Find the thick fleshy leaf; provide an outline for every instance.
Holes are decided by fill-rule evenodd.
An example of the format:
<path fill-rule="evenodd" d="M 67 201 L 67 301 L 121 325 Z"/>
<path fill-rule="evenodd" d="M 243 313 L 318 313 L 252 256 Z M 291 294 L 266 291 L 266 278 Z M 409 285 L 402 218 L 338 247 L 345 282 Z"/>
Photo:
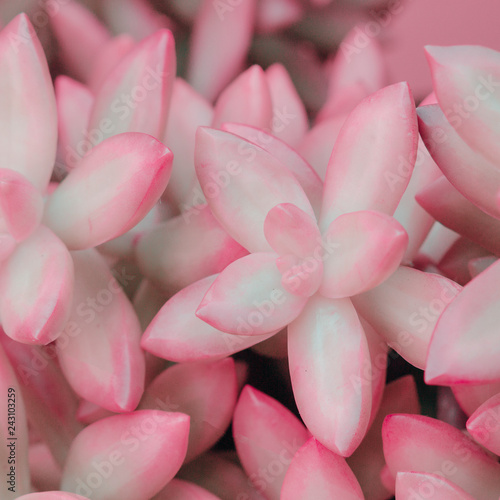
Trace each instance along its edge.
<path fill-rule="evenodd" d="M 360 80 L 358 82 L 350 85 L 331 95 L 325 103 L 317 115 L 314 123 L 317 125 L 326 120 L 347 115 L 365 98 L 370 94 L 365 85 Z"/>
<path fill-rule="evenodd" d="M 172 153 L 160 142 L 145 134 L 129 133 L 112 137 L 93 149 L 56 189 L 49 198 L 44 218 L 45 222 L 73 251 L 92 247 L 119 236 L 134 227 L 151 209 L 158 200 L 168 182 L 172 163 Z"/>
<path fill-rule="evenodd" d="M 289 27 L 301 19 L 304 13 L 304 7 L 299 0 L 268 0 L 258 2 L 257 16 L 256 21 L 256 31 L 264 33 L 271 33 Z"/>
<path fill-rule="evenodd" d="M 31 344 L 46 344 L 56 339 L 69 318 L 72 301 L 74 280 L 73 265 L 70 254 L 62 242 L 46 227 L 40 226 L 32 235 L 18 245 L 3 268 L 0 280 L 0 314 L 5 332 L 16 341 Z"/>
<path fill-rule="evenodd" d="M 131 36 L 126 34 L 114 37 L 108 41 L 96 56 L 88 82 L 88 86 L 94 93 L 98 93 L 100 87 L 107 77 L 122 60 L 132 51 L 136 44 L 134 40 Z"/>
<path fill-rule="evenodd" d="M 172 479 L 162 491 L 155 496 L 152 500 L 219 500 L 221 499 L 208 491 L 193 483 L 192 483 L 178 479 Z"/>
<path fill-rule="evenodd" d="M 61 468 L 54 459 L 48 446 L 42 442 L 29 445 L 29 466 L 32 486 L 35 491 L 48 492 L 59 488 L 62 472 Z"/>
<path fill-rule="evenodd" d="M 264 223 L 264 232 L 267 240 L 275 252 L 280 256 L 276 262 L 282 277 L 281 283 L 286 290 L 294 294 L 308 297 L 313 295 L 319 288 L 323 275 L 323 262 L 329 254 L 328 248 L 323 241 L 315 220 L 294 205 L 285 203 L 277 205 L 269 211 Z"/>
<path fill-rule="evenodd" d="M 46 491 L 44 492 L 32 493 L 16 498 L 19 500 L 87 500 L 87 498 L 80 495 L 58 491 Z"/>
<path fill-rule="evenodd" d="M 159 357 L 177 362 L 219 359 L 240 351 L 269 338 L 273 334 L 258 336 L 234 335 L 223 332 L 214 328 L 204 321 L 200 320 L 195 314 L 196 309 L 216 278 L 216 276 L 210 276 L 188 286 L 172 297 L 161 309 L 144 333 L 141 343 L 143 349 Z"/>
<path fill-rule="evenodd" d="M 250 251 L 269 251 L 270 247 L 265 238 L 263 227 L 265 218 L 270 209 L 281 203 L 292 203 L 312 217 L 315 215 L 306 195 L 295 177 L 282 163 L 260 147 L 230 133 L 206 128 L 199 128 L 196 135 L 195 164 L 197 175 L 209 206 L 217 219 L 233 238 Z"/>
<path fill-rule="evenodd" d="M 500 379 L 499 381 L 486 384 L 475 385 L 463 384 L 451 386 L 451 388 L 456 399 L 462 410 L 469 416 L 473 414 L 479 407 L 489 399 L 500 392 Z"/>
<path fill-rule="evenodd" d="M 94 145 L 90 132 L 87 128 L 94 99 L 92 92 L 84 85 L 64 75 L 60 75 L 55 82 L 55 89 L 57 102 L 59 139 L 57 161 L 60 163 L 60 167 L 65 167 L 71 169 L 75 167 L 84 155 L 90 151 Z"/>
<path fill-rule="evenodd" d="M 471 202 L 493 217 L 500 218 L 500 208 L 497 202 L 497 194 L 500 188 L 500 170 L 497 164 L 492 163 L 479 153 L 475 151 L 459 136 L 457 132 L 448 121 L 445 115 L 438 105 L 419 107 L 418 112 L 420 133 L 430 152 L 441 170 L 455 188 Z"/>
<path fill-rule="evenodd" d="M 219 453 L 209 452 L 204 454 L 199 458 L 183 467 L 179 472 L 178 477 L 196 483 L 216 495 L 222 500 L 232 500 L 237 499 L 239 494 L 244 500 L 264 500 L 264 497 L 253 487 L 252 483 L 236 460 L 224 453 Z"/>
<path fill-rule="evenodd" d="M 227 122 L 232 122 L 241 123 L 270 131 L 272 130 L 273 112 L 273 104 L 266 76 L 261 67 L 257 65 L 254 65 L 242 73 L 222 92 L 218 98 L 214 108 L 214 115 L 212 125 L 213 128 L 219 128 L 222 123 Z"/>
<path fill-rule="evenodd" d="M 470 276 L 473 278 L 485 270 L 490 266 L 495 263 L 498 258 L 494 256 L 486 256 L 484 257 L 475 258 L 470 260 L 468 265 Z"/>
<path fill-rule="evenodd" d="M 357 83 L 362 83 L 369 93 L 375 92 L 382 88 L 385 84 L 387 79 L 386 74 L 386 66 L 382 49 L 376 37 L 368 36 L 364 35 L 364 30 L 368 27 L 368 22 L 365 28 L 359 25 L 350 30 L 341 43 L 339 49 L 333 62 L 329 79 L 329 94 L 332 96 Z M 366 37 L 366 44 L 363 40 L 363 48 L 359 49 L 359 44 L 360 32 Z"/>
<path fill-rule="evenodd" d="M 0 73 L 2 77 L 0 81 L 0 150 L 2 154 L 2 166 L 15 170 L 24 176 L 38 189 L 43 192 L 48 185 L 56 156 L 57 142 L 57 112 L 53 85 L 44 53 L 33 27 L 25 14 L 20 14 L 0 32 Z"/>
<path fill-rule="evenodd" d="M 307 131 L 309 127 L 307 113 L 304 105 L 287 71 L 281 63 L 275 63 L 266 69 L 265 73 L 271 95 L 272 101 L 273 116 L 272 123 L 272 134 L 286 143 L 294 147 L 299 144 Z"/>
<path fill-rule="evenodd" d="M 413 262 L 432 227 L 434 220 L 418 203 L 415 199 L 416 194 L 438 178 L 441 174 L 441 172 L 427 150 L 422 140 L 419 137 L 417 156 L 412 176 L 408 185 L 394 214 L 394 218 L 403 226 L 409 237 L 409 242 L 402 263 L 407 264 Z"/>
<path fill-rule="evenodd" d="M 58 358 L 63 372 L 71 386 L 79 396 L 111 411 L 118 412 L 132 411 L 138 404 L 144 388 L 144 355 L 140 347 L 141 330 L 136 314 L 118 282 L 112 275 L 102 257 L 94 249 L 71 253 L 75 264 L 75 288 L 73 304 L 70 319 L 57 339 Z"/>
<path fill-rule="evenodd" d="M 134 48 L 114 69 L 107 77 L 96 96 L 89 123 L 89 132 L 92 136 L 93 145 L 98 144 L 108 137 L 127 132 L 140 132 L 149 134 L 158 139 L 162 139 L 165 128 L 176 71 L 175 44 L 172 33 L 168 30 L 160 30 L 146 39 Z"/>
<path fill-rule="evenodd" d="M 386 386 L 378 413 L 369 430 L 360 445 L 347 461 L 358 480 L 367 500 L 386 500 L 391 496 L 388 490 L 384 485 L 381 476 L 385 466 L 381 431 L 383 422 L 386 416 L 393 413 L 420 413 L 420 406 L 416 384 L 412 376 L 408 375 L 400 378 L 390 383 Z"/>
<path fill-rule="evenodd" d="M 35 429 L 49 448 L 52 455 L 59 465 L 63 465 L 70 445 L 73 439 L 83 427 L 76 421 L 77 399 L 61 371 L 56 361 L 57 355 L 54 345 L 46 348 L 25 345 L 10 339 L 2 333 L 0 339 L 4 349 L 12 365 L 16 369 L 19 382 L 22 389 L 26 407 L 27 417 L 31 427 Z"/>
<path fill-rule="evenodd" d="M 342 215 L 333 221 L 325 232 L 324 237 L 330 247 L 334 247 L 334 252 L 326 257 L 323 264 L 324 268 L 324 276 L 319 292 L 325 297 L 338 298 L 353 296 L 371 289 L 379 285 L 389 277 L 399 266 L 408 245 L 408 236 L 405 230 L 394 218 L 383 213 L 371 211 L 361 211 Z"/>
<path fill-rule="evenodd" d="M 53 11 L 50 16 L 51 20 L 51 25 L 56 36 L 63 61 L 70 71 L 79 79 L 85 81 L 89 78 L 95 57 L 110 38 L 107 28 L 86 8 L 78 2 L 71 0 L 53 4 Z"/>
<path fill-rule="evenodd" d="M 474 497 L 486 500 L 497 500 L 500 495 L 500 465 L 478 445 L 459 430 L 441 421 L 424 416 L 400 414 L 386 417 L 382 431 L 384 446 L 384 453 L 387 464 L 393 476 L 400 472 L 416 472 L 439 473 L 446 479 L 450 479 L 458 486 Z"/>
<path fill-rule="evenodd" d="M 418 141 L 418 135 L 415 105 L 407 83 L 400 83 L 385 88 L 363 100 L 348 117 L 340 133 L 331 156 L 326 177 L 321 220 L 321 228 L 326 229 L 335 218 L 344 213 L 362 210 L 376 210 L 392 216 L 409 182 L 416 158 Z"/>
<path fill-rule="evenodd" d="M 235 410 L 233 422 L 233 435 L 239 458 L 247 474 L 257 489 L 269 500 L 279 500 L 281 488 L 287 470 L 296 452 L 306 441 L 309 437 L 309 433 L 299 419 L 277 401 L 252 387 L 247 385 L 243 390 Z"/>
<path fill-rule="evenodd" d="M 498 285 L 500 278 L 500 262 L 497 262 L 466 285 L 461 292 L 445 310 L 437 322 L 429 347 L 426 366 L 425 379 L 428 383 L 447 385 L 462 383 L 474 383 L 479 384 L 493 382 L 500 379 L 500 367 L 498 361 L 500 354 L 500 344 L 498 340 L 498 325 L 500 318 L 498 303 L 500 296 Z"/>
<path fill-rule="evenodd" d="M 426 52 L 432 75 L 435 93 L 441 107 L 448 115 L 447 119 L 463 139 L 475 150 L 481 153 L 492 162 L 497 162 L 500 154 L 500 148 L 498 138 L 500 134 L 500 115 L 499 111 L 500 99 L 498 95 L 498 81 L 500 77 L 500 53 L 494 50 L 479 46 L 458 46 L 448 47 L 426 46 Z"/>
<path fill-rule="evenodd" d="M 156 11 L 150 3 L 146 0 L 104 0 L 102 3 L 103 14 L 107 23 L 111 28 L 114 33 L 125 33 L 129 34 L 139 41 L 164 28 L 173 29 L 173 23 L 168 17 Z"/>
<path fill-rule="evenodd" d="M 212 0 L 203 0 L 202 4 L 198 11 L 192 34 L 188 70 L 188 80 L 195 89 L 211 101 L 237 76 L 246 58 L 253 32 L 257 0 L 243 0 L 236 6 L 225 3 L 214 4 Z M 225 57 L 219 57 L 222 52 Z"/>
<path fill-rule="evenodd" d="M 298 152 L 307 160 L 318 174 L 321 179 L 325 180 L 328 165 L 333 149 L 347 116 L 341 115 L 323 121 L 315 125 L 305 136 L 298 148 Z"/>
<path fill-rule="evenodd" d="M 495 454 L 500 456 L 500 392 L 487 401 L 477 409 L 467 422 L 467 429 L 474 439 Z"/>
<path fill-rule="evenodd" d="M 263 130 L 241 124 L 233 123 L 224 123 L 220 129 L 239 136 L 250 142 L 259 146 L 267 151 L 272 155 L 283 163 L 294 175 L 307 195 L 317 217 L 321 208 L 323 188 L 323 184 L 319 176 L 313 168 L 293 149 L 287 144 L 273 135 L 269 134 Z"/>
<path fill-rule="evenodd" d="M 454 231 L 446 227 L 439 222 L 435 221 L 427 237 L 424 241 L 420 249 L 421 256 L 428 259 L 433 264 L 437 265 L 437 264 L 451 247 L 460 237 L 460 235 Z"/>
<path fill-rule="evenodd" d="M 179 469 L 186 453 L 189 429 L 189 417 L 181 413 L 173 413 L 154 410 L 142 410 L 127 414 L 109 417 L 88 426 L 73 441 L 63 473 L 61 490 L 84 494 L 96 500 L 149 500 L 156 494 L 172 479 Z"/>
<path fill-rule="evenodd" d="M 28 430 L 21 386 L 17 379 L 13 368 L 1 345 L 0 347 L 0 389 L 4 395 L 0 407 L 3 416 L 0 420 L 0 437 L 3 444 L 0 456 L 0 472 L 2 473 L 4 482 L 3 486 L 2 499 L 9 500 L 17 499 L 19 495 L 31 492 L 30 481 L 30 473 L 28 463 Z M 15 464 L 9 464 L 9 459 L 14 455 Z M 14 474 L 11 473 L 11 465 L 14 465 Z M 8 490 L 10 486 L 14 490 Z"/>
<path fill-rule="evenodd" d="M 371 378 L 366 376 L 366 367 L 371 365 L 370 355 L 365 334 L 356 312 L 349 299 L 327 299 L 317 295 L 310 300 L 298 318 L 288 327 L 288 345 L 290 372 L 295 400 L 302 418 L 314 437 L 329 449 L 343 456 L 351 455 L 363 438 L 369 422 L 372 403 L 372 391 Z"/>
<path fill-rule="evenodd" d="M 396 479 L 396 496 L 397 500 L 411 500 L 417 498 L 431 498 L 434 500 L 474 500 L 474 498 L 463 490 L 450 481 L 437 474 L 433 474 L 414 472 L 398 472 Z"/>
<path fill-rule="evenodd" d="M 43 199 L 41 193 L 22 175 L 13 170 L 0 168 L 0 216 L 8 232 L 18 241 L 25 239 L 36 229 L 41 220 L 43 212 Z"/>
<path fill-rule="evenodd" d="M 262 335 L 280 330 L 296 318 L 300 313 L 308 298 L 295 295 L 286 290 L 281 283 L 282 276 L 276 264 L 277 254 L 271 253 L 255 253 L 241 258 L 231 264 L 219 275 L 205 295 L 196 312 L 198 317 L 212 326 L 227 333 L 242 335 Z"/>
<path fill-rule="evenodd" d="M 138 264 L 143 274 L 155 284 L 167 293 L 173 294 L 198 280 L 222 271 L 226 266 L 235 260 L 249 253 L 228 235 L 211 213 L 210 209 L 205 204 L 194 208 L 180 216 L 172 218 L 148 231 L 139 239 L 135 251 Z"/>
<path fill-rule="evenodd" d="M 353 298 L 353 303 L 359 312 L 389 344 L 398 353 L 416 367 L 423 369 L 425 365 L 428 346 L 435 326 L 442 312 L 460 291 L 461 287 L 452 281 L 441 276 L 402 266 L 382 284 L 376 288 Z"/>
<path fill-rule="evenodd" d="M 233 358 L 229 358 L 210 363 L 183 363 L 170 367 L 158 376 L 149 386 L 146 390 L 139 409 L 153 409 L 182 412 L 190 416 L 190 425 L 189 442 L 185 460 L 187 462 L 211 448 L 225 433 L 231 421 L 238 394 L 236 375 Z"/>
<path fill-rule="evenodd" d="M 190 189 L 196 179 L 193 157 L 193 153 L 195 146 L 195 136 L 198 126 L 209 126 L 213 119 L 213 109 L 210 103 L 193 89 L 189 84 L 180 78 L 177 78 L 174 83 L 171 106 L 164 138 L 162 142 L 170 147 L 174 155 L 172 173 L 166 192 L 167 199 L 171 201 L 183 211 L 187 210 L 180 203 L 186 199 L 188 203 L 193 206 L 204 202 L 195 199 L 200 192 L 198 185 L 196 192 L 192 193 Z"/>
<path fill-rule="evenodd" d="M 289 500 L 300 500 L 312 498 L 316 500 L 330 500 L 334 498 L 340 498 L 347 500 L 364 500 L 363 494 L 356 478 L 344 459 L 326 448 L 314 438 L 310 438 L 296 453 L 287 471 L 281 492 L 281 498 Z"/>

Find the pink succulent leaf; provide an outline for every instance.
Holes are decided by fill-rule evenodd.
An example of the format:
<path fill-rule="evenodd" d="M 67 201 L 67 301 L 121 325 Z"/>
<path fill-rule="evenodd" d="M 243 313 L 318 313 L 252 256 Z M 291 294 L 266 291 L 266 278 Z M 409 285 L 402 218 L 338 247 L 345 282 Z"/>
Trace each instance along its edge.
<path fill-rule="evenodd" d="M 438 105 L 419 107 L 418 111 L 420 132 L 424 141 L 428 146 L 430 152 L 441 170 L 456 189 L 472 203 L 493 217 L 500 218 L 500 208 L 497 202 L 497 194 L 500 188 L 500 172 L 498 164 L 492 163 L 465 143 L 448 121 L 445 115 Z"/>
<path fill-rule="evenodd" d="M 415 472 L 398 472 L 396 479 L 396 500 L 412 500 L 412 498 L 417 498 L 422 494 L 431 495 L 434 500 L 474 500 L 474 497 L 468 494 L 461 488 L 438 474 L 434 474 Z"/>
<path fill-rule="evenodd" d="M 160 197 L 168 182 L 172 163 L 172 153 L 162 144 L 151 136 L 137 133 L 127 133 L 112 137 L 95 147 L 64 180 L 51 195 L 47 204 L 44 218 L 45 222 L 66 244 L 73 251 L 92 247 L 123 234 L 135 226 L 153 207 Z"/>
<path fill-rule="evenodd" d="M 462 286 L 469 282 L 472 276 L 469 265 L 472 260 L 486 256 L 492 257 L 489 252 L 482 247 L 471 241 L 465 238 L 458 238 L 438 263 L 439 270 Z"/>
<path fill-rule="evenodd" d="M 251 41 L 254 27 L 257 0 L 244 0 L 238 4 L 237 8 L 227 4 L 213 4 L 212 0 L 204 0 L 198 10 L 191 40 L 190 55 L 188 66 L 188 81 L 195 89 L 211 101 L 236 77 L 244 64 Z M 220 53 L 224 53 L 224 57 L 220 57 Z"/>
<path fill-rule="evenodd" d="M 96 94 L 107 77 L 122 60 L 133 50 L 136 45 L 135 40 L 129 35 L 125 34 L 111 38 L 100 50 L 98 54 L 96 54 L 92 69 L 87 83 L 89 88 Z"/>
<path fill-rule="evenodd" d="M 214 495 L 207 490 L 193 483 L 178 479 L 172 479 L 162 491 L 155 496 L 152 500 L 221 500 L 220 498 Z"/>
<path fill-rule="evenodd" d="M 233 335 L 218 330 L 196 316 L 195 312 L 201 301 L 215 280 L 217 276 L 210 276 L 192 284 L 179 292 L 168 300 L 150 324 L 144 333 L 141 343 L 143 349 L 159 357 L 177 362 L 220 359 L 245 349 L 268 338 L 276 332 L 266 335 L 257 336 L 247 335 Z"/>
<path fill-rule="evenodd" d="M 499 393 L 500 393 L 500 380 L 498 381 L 486 384 L 472 385 L 466 384 L 455 385 L 451 387 L 456 400 L 463 411 L 469 416 L 473 414 L 479 407 L 489 399 Z"/>
<path fill-rule="evenodd" d="M 2 77 L 0 84 L 0 151 L 2 151 L 2 166 L 16 171 L 21 174 L 43 193 L 48 184 L 56 157 L 57 141 L 57 114 L 54 90 L 45 55 L 34 28 L 25 14 L 20 14 L 0 32 L 0 73 Z"/>
<path fill-rule="evenodd" d="M 293 149 L 287 144 L 273 135 L 269 134 L 263 130 L 246 125 L 234 123 L 224 123 L 220 129 L 241 137 L 247 141 L 261 147 L 282 162 L 294 175 L 307 195 L 317 217 L 319 216 L 322 200 L 323 184 L 319 176 L 313 168 Z"/>
<path fill-rule="evenodd" d="M 448 47 L 426 46 L 428 62 L 431 70 L 435 92 L 441 108 L 448 116 L 448 120 L 456 131 L 468 145 L 493 163 L 497 163 L 500 152 L 498 141 L 500 130 L 499 97 L 497 92 L 500 75 L 500 53 L 488 48 L 477 46 L 458 46 Z"/>
<path fill-rule="evenodd" d="M 10 234 L 6 233 L 0 233 L 0 264 L 4 262 L 13 252 L 17 246 L 17 242 Z"/>
<path fill-rule="evenodd" d="M 42 442 L 29 444 L 29 463 L 30 477 L 33 490 L 44 492 L 48 492 L 59 489 L 62 472 L 61 468 L 55 461 L 47 445 Z"/>
<path fill-rule="evenodd" d="M 467 429 L 473 438 L 487 449 L 500 456 L 500 392 L 489 399 L 476 410 L 467 421 Z"/>
<path fill-rule="evenodd" d="M 135 40 L 139 41 L 164 28 L 172 29 L 174 27 L 173 22 L 166 16 L 158 12 L 152 7 L 150 3 L 144 0 L 104 0 L 102 3 L 103 14 L 107 23 L 111 28 L 113 32 L 118 34 L 123 33 L 131 34 Z"/>
<path fill-rule="evenodd" d="M 62 242 L 46 227 L 40 226 L 34 233 L 18 245 L 4 265 L 0 281 L 0 313 L 4 330 L 12 338 L 17 341 L 30 344 L 47 344 L 57 338 L 69 318 L 72 301 L 74 278 L 73 265 L 70 254 Z"/>
<path fill-rule="evenodd" d="M 238 395 L 238 389 L 234 362 L 232 358 L 227 358 L 216 362 L 183 363 L 170 367 L 159 375 L 147 388 L 139 408 L 181 412 L 190 416 L 190 427 L 189 442 L 185 460 L 186 463 L 211 448 L 225 433 L 231 422 Z"/>
<path fill-rule="evenodd" d="M 239 464 L 232 457 L 222 453 L 207 452 L 192 462 L 183 467 L 178 474 L 179 478 L 193 482 L 215 494 L 222 500 L 234 500 L 240 495 L 247 500 L 264 500 L 264 497 L 256 490 L 247 476 Z"/>
<path fill-rule="evenodd" d="M 418 142 L 418 133 L 415 106 L 408 84 L 400 83 L 385 88 L 368 97 L 359 104 L 348 117 L 340 133 L 329 162 L 325 185 L 320 228 L 326 229 L 335 218 L 344 213 L 362 210 L 376 210 L 392 216 L 409 182 L 416 158 Z"/>
<path fill-rule="evenodd" d="M 273 119 L 273 104 L 267 78 L 261 67 L 257 65 L 253 65 L 242 73 L 229 85 L 224 90 L 220 95 L 215 103 L 213 120 L 211 126 L 214 128 L 220 128 L 221 124 L 225 122 L 232 122 L 241 123 L 266 130 L 271 130 Z"/>
<path fill-rule="evenodd" d="M 205 277 L 221 272 L 230 263 L 248 254 L 246 250 L 230 237 L 220 225 L 206 205 L 195 207 L 190 211 L 166 221 L 147 231 L 140 238 L 135 249 L 135 254 L 139 267 L 144 275 L 165 292 L 171 294 L 176 293 L 183 288 Z"/>
<path fill-rule="evenodd" d="M 326 120 L 330 120 L 340 116 L 346 116 L 364 99 L 369 96 L 370 93 L 365 85 L 360 81 L 339 90 L 330 96 L 316 116 L 315 123 L 317 125 Z"/>
<path fill-rule="evenodd" d="M 13 170 L 0 168 L 0 210 L 2 221 L 8 233 L 18 241 L 21 241 L 30 236 L 38 226 L 42 218 L 44 202 L 41 193 L 22 175 Z"/>
<path fill-rule="evenodd" d="M 496 262 L 497 257 L 493 256 L 487 256 L 475 258 L 470 260 L 468 266 L 470 275 L 473 279 L 475 277 L 485 270 L 490 266 Z"/>
<path fill-rule="evenodd" d="M 293 147 L 297 146 L 303 138 L 309 127 L 307 113 L 304 105 L 291 79 L 289 74 L 282 64 L 276 63 L 266 69 L 265 74 L 271 95 L 272 101 L 273 116 L 272 121 L 272 134 L 286 143 Z"/>
<path fill-rule="evenodd" d="M 383 213 L 371 211 L 361 211 L 341 215 L 330 224 L 323 236 L 333 252 L 324 259 L 324 277 L 319 291 L 323 296 L 331 298 L 340 298 L 352 296 L 364 292 L 377 286 L 393 274 L 400 264 L 408 244 L 408 236 L 405 230 L 394 218 Z"/>
<path fill-rule="evenodd" d="M 109 41 L 110 35 L 106 27 L 98 20 L 96 16 L 80 3 L 73 0 L 69 0 L 62 3 L 58 3 L 57 8 L 50 17 L 51 21 L 51 26 L 57 39 L 61 53 L 61 57 L 66 66 L 79 80 L 87 81 L 91 73 L 95 58 L 104 45 Z"/>
<path fill-rule="evenodd" d="M 299 419 L 277 401 L 252 387 L 247 385 L 242 392 L 235 411 L 233 421 L 233 435 L 238 456 L 246 472 L 256 489 L 269 500 L 279 500 L 281 488 L 288 468 L 296 452 L 306 441 L 309 437 L 309 433 Z"/>
<path fill-rule="evenodd" d="M 203 200 L 196 200 L 196 196 L 201 192 L 199 185 L 194 193 L 190 191 L 196 178 L 193 160 L 193 153 L 195 146 L 195 139 L 196 131 L 199 126 L 208 126 L 212 123 L 214 113 L 212 105 L 202 96 L 195 91 L 189 84 L 180 78 L 174 81 L 171 106 L 165 134 L 162 142 L 169 145 L 174 155 L 172 176 L 165 194 L 167 199 L 175 204 L 183 211 L 189 210 L 190 206 L 186 207 L 182 206 L 182 201 L 187 199 L 192 205 L 203 203 Z"/>
<path fill-rule="evenodd" d="M 263 33 L 272 33 L 290 27 L 301 19 L 304 13 L 304 7 L 299 0 L 259 0 L 257 10 L 256 27 L 256 31 Z"/>
<path fill-rule="evenodd" d="M 415 199 L 415 195 L 442 175 L 441 172 L 427 150 L 421 138 L 419 138 L 418 145 L 417 156 L 414 169 L 409 183 L 394 214 L 394 218 L 404 227 L 409 237 L 409 242 L 402 263 L 407 264 L 413 262 L 432 227 L 434 220 L 418 203 Z"/>
<path fill-rule="evenodd" d="M 87 498 L 80 495 L 58 491 L 45 491 L 43 492 L 32 493 L 18 497 L 16 498 L 19 500 L 88 500 Z"/>
<path fill-rule="evenodd" d="M 247 336 L 262 335 L 281 330 L 298 316 L 307 301 L 307 297 L 299 296 L 291 293 L 282 286 L 282 276 L 276 264 L 277 255 L 273 253 L 262 253 L 258 252 L 241 258 L 230 264 L 226 268 L 217 278 L 208 290 L 196 311 L 197 317 L 218 329 L 228 333 Z"/>
<path fill-rule="evenodd" d="M 57 103 L 59 140 L 57 160 L 61 166 L 63 166 L 70 170 L 76 166 L 84 155 L 93 147 L 92 138 L 89 136 L 86 137 L 84 132 L 87 128 L 94 99 L 92 92 L 84 85 L 66 76 L 62 75 L 55 80 L 55 90 Z"/>
<path fill-rule="evenodd" d="M 119 498 L 123 500 L 148 500 L 161 491 L 177 472 L 182 464 L 187 448 L 189 428 L 189 417 L 181 413 L 173 413 L 154 410 L 143 410 L 109 417 L 87 426 L 73 441 L 63 472 L 61 486 L 62 490 L 87 494 L 96 500 L 111 500 Z M 101 471 L 100 484 L 86 482 L 88 477 L 95 473 L 96 467 Z"/>
<path fill-rule="evenodd" d="M 276 261 L 278 269 L 282 275 L 282 286 L 291 293 L 308 297 L 313 295 L 319 288 L 323 275 L 323 265 L 321 257 L 326 251 L 325 246 L 315 220 L 294 205 L 287 202 L 276 206 L 269 211 L 264 223 L 264 232 L 267 240 L 271 246 L 280 257 Z"/>
<path fill-rule="evenodd" d="M 357 314 L 349 299 L 332 300 L 315 295 L 308 303 L 300 315 L 288 328 L 288 345 L 290 372 L 295 400 L 302 418 L 314 437 L 329 449 L 343 456 L 351 455 L 363 438 L 369 423 L 372 405 L 372 386 L 370 377 L 366 377 L 366 367 L 371 365 L 370 354 L 365 334 Z"/>
<path fill-rule="evenodd" d="M 26 494 L 31 491 L 30 480 L 30 473 L 28 463 L 28 429 L 21 385 L 19 384 L 12 366 L 2 347 L 0 345 L 0 389 L 4 395 L 0 407 L 4 416 L 0 421 L 0 437 L 3 443 L 0 459 L 2 464 L 1 470 L 5 477 L 4 490 L 1 497 L 7 500 L 17 499 L 19 495 Z M 14 452 L 15 458 L 15 471 L 13 484 L 8 484 L 11 479 L 8 475 L 12 471 L 8 462 L 11 448 Z M 12 426 L 12 420 L 7 417 L 13 413 L 9 411 L 9 403 L 15 405 L 15 424 Z M 9 486 L 13 486 L 14 490 L 8 490 Z"/>
<path fill-rule="evenodd" d="M 325 120 L 312 127 L 301 142 L 298 148 L 298 152 L 313 168 L 323 181 L 326 176 L 327 168 L 333 149 L 347 116 L 343 114 Z"/>
<path fill-rule="evenodd" d="M 376 288 L 353 298 L 353 303 L 358 311 L 375 329 L 386 340 L 387 344 L 414 366 L 425 369 L 427 351 L 433 330 L 442 312 L 461 290 L 460 286 L 445 277 L 402 266 L 396 272 L 383 283 Z"/>
<path fill-rule="evenodd" d="M 57 355 L 54 344 L 45 348 L 29 346 L 13 340 L 2 333 L 0 339 L 3 347 L 12 365 L 16 370 L 19 383 L 22 388 L 26 409 L 27 417 L 31 426 L 35 429 L 49 447 L 51 454 L 59 465 L 63 465 L 70 445 L 73 439 L 83 427 L 76 421 L 77 399 L 57 363 Z"/>
<path fill-rule="evenodd" d="M 90 117 L 88 132 L 94 146 L 109 137 L 126 132 L 142 132 L 159 139 L 163 137 L 169 110 L 171 96 L 176 73 L 175 43 L 171 32 L 167 30 L 160 30 L 137 45 L 109 74 L 99 89 Z"/>
<path fill-rule="evenodd" d="M 322 500 L 328 500 L 334 498 L 341 498 L 347 500 L 364 500 L 364 496 L 357 480 L 344 458 L 330 451 L 314 438 L 310 438 L 296 453 L 289 467 L 284 480 L 280 498 L 288 500 L 301 500 L 307 498 Z"/>
<path fill-rule="evenodd" d="M 333 61 L 331 72 L 329 76 L 329 95 L 333 96 L 354 85 L 360 83 L 366 88 L 369 94 L 377 91 L 386 85 L 387 78 L 385 58 L 380 44 L 377 38 L 373 37 L 366 37 L 368 43 L 360 51 L 356 44 L 360 29 L 363 30 L 363 26 L 356 26 L 345 36 Z"/>
<path fill-rule="evenodd" d="M 498 361 L 500 354 L 500 347 L 497 336 L 497 327 L 499 320 L 498 301 L 499 297 L 498 284 L 500 277 L 500 262 L 497 262 L 466 285 L 461 292 L 444 311 L 437 323 L 429 347 L 426 366 L 425 379 L 427 383 L 446 385 L 461 383 L 472 383 L 481 384 L 500 380 L 500 368 Z"/>
<path fill-rule="evenodd" d="M 75 392 L 83 398 L 111 411 L 118 412 L 132 411 L 138 404 L 144 390 L 144 355 L 140 347 L 141 330 L 136 314 L 117 280 L 112 275 L 102 257 L 94 250 L 72 252 L 75 268 L 75 288 L 73 304 L 70 318 L 57 340 L 58 359 L 65 376 Z"/>
<path fill-rule="evenodd" d="M 195 165 L 198 178 L 208 203 L 214 215 L 233 238 L 250 251 L 269 251 L 270 247 L 265 238 L 263 228 L 265 218 L 270 209 L 281 203 L 292 203 L 314 218 L 314 213 L 306 194 L 293 174 L 277 159 L 261 148 L 230 133 L 206 128 L 199 128 L 196 135 Z"/>
<path fill-rule="evenodd" d="M 449 479 L 459 487 L 475 498 L 480 498 L 486 500 L 497 500 L 500 493 L 500 465 L 478 445 L 459 430 L 448 424 L 432 418 L 418 415 L 395 414 L 386 417 L 382 431 L 384 446 L 384 453 L 389 469 L 394 477 L 399 472 L 407 472 L 438 473 L 445 479 Z"/>
<path fill-rule="evenodd" d="M 367 500 L 387 500 L 391 494 L 380 478 L 385 465 L 381 430 L 385 417 L 389 414 L 402 412 L 416 414 L 420 414 L 420 404 L 416 384 L 412 376 L 408 375 L 400 378 L 388 384 L 385 389 L 378 413 L 366 435 L 360 445 L 346 461 L 355 474 L 358 480 Z"/>
<path fill-rule="evenodd" d="M 460 193 L 443 175 L 418 194 L 416 198 L 420 205 L 432 216 L 442 224 L 448 228 L 473 241 L 496 255 L 500 255 L 500 221 L 485 213 Z"/>

